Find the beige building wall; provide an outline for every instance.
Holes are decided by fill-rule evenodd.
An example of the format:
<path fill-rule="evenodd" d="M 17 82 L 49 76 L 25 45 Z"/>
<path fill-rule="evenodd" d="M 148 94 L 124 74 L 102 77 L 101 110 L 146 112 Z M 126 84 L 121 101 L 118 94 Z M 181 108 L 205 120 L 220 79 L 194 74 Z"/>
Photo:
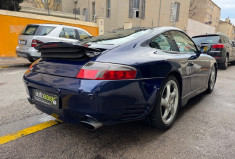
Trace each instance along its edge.
<path fill-rule="evenodd" d="M 61 1 L 62 5 L 61 3 L 62 7 L 62 12 L 71 13 L 73 13 L 73 9 L 77 8 L 76 7 L 76 3 L 75 2 L 77 1 L 71 0 L 63 0 Z"/>
<path fill-rule="evenodd" d="M 78 1 L 74 0 L 59 0 L 61 1 L 57 0 L 25 0 L 19 5 L 23 8 L 35 8 L 42 9 L 46 10 L 47 8 L 48 7 L 46 2 L 48 1 L 49 5 L 49 9 L 52 11 L 60 11 L 68 13 L 73 13 L 73 9 L 76 8 L 76 2 Z"/>
<path fill-rule="evenodd" d="M 107 0 L 78 0 L 77 8 L 80 8 L 81 14 L 84 14 L 84 9 L 88 10 L 86 14 L 88 22 L 94 20 L 92 16 L 93 14 L 92 3 L 95 2 L 95 15 L 98 17 L 105 17 L 105 32 L 124 27 L 124 23 L 132 23 L 132 27 L 147 27 L 170 26 L 174 26 L 179 28 L 183 30 L 186 30 L 188 19 L 189 12 L 190 2 L 189 0 L 174 0 L 174 2 L 180 2 L 179 18 L 179 22 L 171 22 L 171 8 L 173 0 L 150 0 L 146 0 L 145 5 L 145 19 L 139 18 L 129 18 L 129 0 L 111 0 L 110 15 L 107 19 Z M 140 6 L 140 15 L 142 11 L 142 9 Z M 158 15 L 160 10 L 160 16 Z"/>
<path fill-rule="evenodd" d="M 234 26 L 230 21 L 228 18 L 224 21 L 221 21 L 219 22 L 219 26 L 217 30 L 217 31 L 222 33 L 226 35 L 232 40 L 234 39 Z"/>
<path fill-rule="evenodd" d="M 189 16 L 189 18 L 199 21 L 203 23 L 205 23 L 217 28 L 218 27 L 221 13 L 221 8 L 216 5 L 212 0 L 191 0 Z"/>

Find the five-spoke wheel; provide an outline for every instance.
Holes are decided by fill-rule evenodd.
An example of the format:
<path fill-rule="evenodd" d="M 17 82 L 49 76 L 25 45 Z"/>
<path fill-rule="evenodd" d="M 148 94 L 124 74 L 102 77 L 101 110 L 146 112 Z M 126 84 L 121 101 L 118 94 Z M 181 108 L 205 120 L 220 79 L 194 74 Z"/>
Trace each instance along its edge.
<path fill-rule="evenodd" d="M 217 73 L 217 71 L 214 65 L 211 69 L 211 71 L 208 83 L 208 87 L 207 92 L 210 93 L 213 91 L 216 81 Z"/>
<path fill-rule="evenodd" d="M 173 76 L 169 76 L 165 82 L 163 84 L 158 95 L 155 107 L 151 114 L 149 115 L 148 120 L 151 125 L 161 130 L 165 130 L 169 128 L 174 122 L 178 111 L 180 95 L 180 90 L 179 85 L 177 79 Z"/>

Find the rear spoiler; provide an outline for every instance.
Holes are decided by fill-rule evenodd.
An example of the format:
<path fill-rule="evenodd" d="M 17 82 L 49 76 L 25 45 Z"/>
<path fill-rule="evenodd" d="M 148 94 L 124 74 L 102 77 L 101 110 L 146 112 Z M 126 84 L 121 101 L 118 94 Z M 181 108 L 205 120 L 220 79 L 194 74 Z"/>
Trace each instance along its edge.
<path fill-rule="evenodd" d="M 74 44 L 62 42 L 51 42 L 47 43 L 44 43 L 39 45 L 34 48 L 40 52 L 41 52 L 41 57 L 44 58 L 67 58 L 71 59 L 76 58 L 90 58 L 94 57 L 98 55 L 102 52 L 101 50 L 89 48 L 78 44 Z"/>

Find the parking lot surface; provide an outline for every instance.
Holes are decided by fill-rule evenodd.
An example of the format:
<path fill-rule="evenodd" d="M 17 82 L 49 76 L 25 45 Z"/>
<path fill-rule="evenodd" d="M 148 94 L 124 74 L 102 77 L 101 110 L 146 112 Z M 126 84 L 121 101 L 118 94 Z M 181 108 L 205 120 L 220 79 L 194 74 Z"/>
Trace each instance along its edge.
<path fill-rule="evenodd" d="M 58 158 L 105 159 L 119 158 L 124 159 L 163 159 L 174 158 L 178 159 L 209 158 L 213 159 L 230 158 L 234 158 L 235 154 L 235 72 L 235 66 L 230 66 L 227 71 L 219 70 L 218 77 L 214 92 L 210 94 L 203 94 L 196 97 L 189 101 L 186 107 L 182 108 L 174 125 L 171 129 L 165 132 L 158 131 L 146 125 L 144 121 L 140 121 L 100 128 L 94 131 L 88 130 L 81 126 L 65 123 L 58 124 L 42 130 L 17 139 L 7 143 L 0 145 L 0 158 L 4 159 L 8 158 L 12 159 L 53 158 Z M 29 126 L 47 121 L 48 116 L 40 112 L 27 102 L 27 95 L 23 84 L 22 77 L 28 67 L 15 67 L 0 69 L 0 134 L 5 135 L 24 129 Z"/>

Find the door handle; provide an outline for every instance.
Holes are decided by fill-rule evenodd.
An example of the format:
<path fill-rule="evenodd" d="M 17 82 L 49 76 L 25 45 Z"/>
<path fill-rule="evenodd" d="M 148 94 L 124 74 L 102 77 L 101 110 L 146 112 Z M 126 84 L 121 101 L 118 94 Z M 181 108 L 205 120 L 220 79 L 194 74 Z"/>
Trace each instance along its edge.
<path fill-rule="evenodd" d="M 194 63 L 193 62 L 189 62 L 187 66 L 192 66 L 190 67 L 194 66 Z"/>

